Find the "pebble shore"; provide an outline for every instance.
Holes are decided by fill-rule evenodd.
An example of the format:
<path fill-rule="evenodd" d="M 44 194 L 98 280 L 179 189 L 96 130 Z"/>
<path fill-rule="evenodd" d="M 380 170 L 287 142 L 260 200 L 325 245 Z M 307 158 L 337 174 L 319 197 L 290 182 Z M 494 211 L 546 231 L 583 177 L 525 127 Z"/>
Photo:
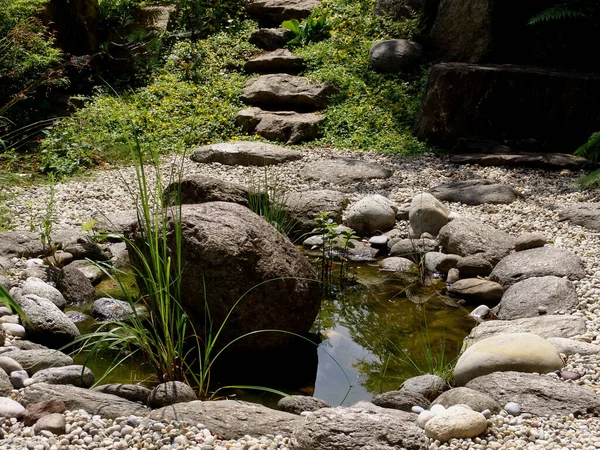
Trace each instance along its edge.
<path fill-rule="evenodd" d="M 305 159 L 267 168 L 267 176 L 270 184 L 284 191 L 323 188 L 343 189 L 354 202 L 367 194 L 382 194 L 399 204 L 407 203 L 417 193 L 445 182 L 478 178 L 488 178 L 512 186 L 524 196 L 510 205 L 491 205 L 469 206 L 454 203 L 446 205 L 452 213 L 478 220 L 516 236 L 524 232 L 542 232 L 550 239 L 554 246 L 569 250 L 581 257 L 587 277 L 575 283 L 580 301 L 577 312 L 565 311 L 586 318 L 587 330 L 580 340 L 600 345 L 600 233 L 558 221 L 558 211 L 576 202 L 600 202 L 598 192 L 581 192 L 575 184 L 579 172 L 451 165 L 446 158 L 428 155 L 410 159 L 374 153 L 353 153 L 321 148 L 304 151 Z M 67 421 L 70 426 L 66 436 L 42 435 L 32 436 L 32 429 L 8 420 L 1 425 L 6 436 L 0 438 L 0 449 L 97 449 L 142 448 L 165 449 L 291 449 L 290 439 L 277 436 L 244 439 L 236 442 L 221 442 L 200 424 L 192 426 L 156 422 L 135 418 L 125 418 L 112 421 L 78 411 L 67 413 Z M 600 417 L 567 417 L 537 418 L 525 414 L 515 417 L 503 413 L 490 417 L 487 433 L 475 439 L 454 439 L 446 443 L 431 442 L 432 449 L 600 449 Z M 118 169 L 98 171 L 88 178 L 57 184 L 55 188 L 56 212 L 55 228 L 73 228 L 105 213 L 132 208 L 133 201 L 126 184 L 135 185 L 133 168 Z M 307 162 L 341 156 L 350 156 L 378 164 L 394 170 L 393 178 L 343 186 L 304 181 L 301 169 Z M 10 199 L 4 203 L 14 212 L 13 224 L 17 229 L 26 230 L 44 214 L 50 188 L 46 185 L 9 188 Z M 186 159 L 183 164 L 184 175 L 203 174 L 246 185 L 255 180 L 264 180 L 264 168 L 233 167 L 216 164 L 198 164 Z M 586 385 L 600 393 L 600 360 L 596 357 L 574 355 L 568 359 L 566 369 L 585 374 L 575 383 Z"/>

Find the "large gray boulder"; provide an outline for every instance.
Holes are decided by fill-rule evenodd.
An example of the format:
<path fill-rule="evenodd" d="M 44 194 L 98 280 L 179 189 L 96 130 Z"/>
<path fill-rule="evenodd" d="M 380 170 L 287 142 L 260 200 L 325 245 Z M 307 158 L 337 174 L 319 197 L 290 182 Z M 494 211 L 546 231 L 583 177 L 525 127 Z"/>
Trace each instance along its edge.
<path fill-rule="evenodd" d="M 57 286 L 60 291 L 63 295 L 66 301 L 70 304 L 84 304 L 94 299 L 95 295 L 95 290 L 89 279 L 79 270 L 75 267 L 69 265 L 63 268 L 58 275 Z"/>
<path fill-rule="evenodd" d="M 348 202 L 346 194 L 342 192 L 334 190 L 314 190 L 310 190 L 297 192 L 291 192 L 286 195 L 283 208 L 287 213 L 295 221 L 294 232 L 300 235 L 311 232 L 315 227 L 316 224 L 314 220 L 319 214 L 326 211 L 331 219 L 337 223 L 341 223 L 342 219 L 342 214 Z"/>
<path fill-rule="evenodd" d="M 299 20 L 307 17 L 313 9 L 321 4 L 321 0 L 253 0 L 246 5 L 246 9 L 249 15 L 256 19 L 261 23 L 274 23 L 279 24 L 283 21 L 295 18 Z"/>
<path fill-rule="evenodd" d="M 279 111 L 269 111 L 256 107 L 250 107 L 239 112 L 236 118 L 236 124 L 242 128 L 242 130 L 248 134 L 256 134 L 270 140 L 283 142 L 291 145 L 314 139 L 318 136 L 320 124 L 324 121 L 325 117 L 323 115 L 311 112 Z"/>
<path fill-rule="evenodd" d="M 446 442 L 453 438 L 461 439 L 468 438 L 473 438 L 485 432 L 487 428 L 487 422 L 485 417 L 479 412 L 474 411 L 466 405 L 454 405 L 439 414 L 437 414 L 426 423 L 424 429 L 426 436 L 433 440 L 442 442 Z"/>
<path fill-rule="evenodd" d="M 600 203 L 578 203 L 570 206 L 560 211 L 558 216 L 559 221 L 569 221 L 569 223 L 582 226 L 592 230 L 599 231 L 600 229 Z"/>
<path fill-rule="evenodd" d="M 502 405 L 513 401 L 520 405 L 522 413 L 530 413 L 536 416 L 543 416 L 548 417 L 554 415 L 562 417 L 571 414 L 578 416 L 582 414 L 600 412 L 600 398 L 594 390 L 586 387 L 564 382 L 552 377 L 540 375 L 510 371 L 508 372 L 497 372 L 476 378 L 467 383 L 466 387 L 487 393 Z"/>
<path fill-rule="evenodd" d="M 53 367 L 57 367 L 73 365 L 74 363 L 73 359 L 69 356 L 57 350 L 47 349 L 39 349 L 23 350 L 15 348 L 14 349 L 1 354 L 15 360 L 31 375 L 32 375 L 41 370 Z"/>
<path fill-rule="evenodd" d="M 396 220 L 395 215 L 397 208 L 388 198 L 380 195 L 370 195 L 351 205 L 346 213 L 344 224 L 354 230 L 361 236 L 369 236 L 377 232 L 383 232 L 388 230 L 394 226 Z"/>
<path fill-rule="evenodd" d="M 494 265 L 514 249 L 515 238 L 502 231 L 496 229 L 475 220 L 471 220 L 464 218 L 456 218 L 440 229 L 438 238 L 442 248 L 445 253 L 456 254 L 462 256 L 468 256 L 477 255 L 485 259 Z"/>
<path fill-rule="evenodd" d="M 279 435 L 291 437 L 294 427 L 306 420 L 302 417 L 297 415 L 271 409 L 262 405 L 240 401 L 224 400 L 222 401 L 195 401 L 184 403 L 179 403 L 155 410 L 150 413 L 150 418 L 156 420 L 164 420 L 185 422 L 194 424 L 201 423 L 207 428 L 224 439 L 238 439 L 249 434 L 255 436 L 269 434 Z"/>
<path fill-rule="evenodd" d="M 370 49 L 369 56 L 371 66 L 375 71 L 380 72 L 394 73 L 399 72 L 406 72 L 414 70 L 421 64 L 423 58 L 421 45 L 413 41 L 405 39 L 391 39 L 375 43 Z"/>
<path fill-rule="evenodd" d="M 15 300 L 20 307 L 27 318 L 23 324 L 26 330 L 28 336 L 32 341 L 42 342 L 47 346 L 53 348 L 60 348 L 72 342 L 76 337 L 80 335 L 79 331 L 73 322 L 51 301 L 33 294 L 27 295 L 19 295 L 15 296 Z"/>
<path fill-rule="evenodd" d="M 179 381 L 169 381 L 160 384 L 152 390 L 148 397 L 148 406 L 155 408 L 159 408 L 178 403 L 198 400 L 196 393 L 189 385 Z"/>
<path fill-rule="evenodd" d="M 552 276 L 529 278 L 514 284 L 507 289 L 499 303 L 493 310 L 495 315 L 504 320 L 538 316 L 541 308 L 550 315 L 561 311 L 569 313 L 577 308 L 579 301 L 574 284 L 565 279 Z"/>
<path fill-rule="evenodd" d="M 335 91 L 334 87 L 330 84 L 321 84 L 315 83 L 306 78 L 287 74 L 271 74 L 267 75 L 263 75 L 249 82 L 246 87 L 240 99 L 250 105 L 272 110 L 284 105 L 283 110 L 293 110 L 312 111 L 324 109 L 327 105 L 329 96 Z"/>
<path fill-rule="evenodd" d="M 66 305 L 66 300 L 59 290 L 40 279 L 33 277 L 29 277 L 22 286 L 22 295 L 33 294 L 49 300 L 56 305 L 59 309 L 63 310 Z"/>
<path fill-rule="evenodd" d="M 578 280 L 586 276 L 585 275 L 580 258 L 576 255 L 566 250 L 553 247 L 541 247 L 528 250 L 520 251 L 507 256 L 498 263 L 490 275 L 489 280 L 498 282 L 506 289 L 516 283 L 529 278 L 551 276 L 568 278 L 570 280 Z"/>
<path fill-rule="evenodd" d="M 439 185 L 429 190 L 430 193 L 439 200 L 450 202 L 457 202 L 468 205 L 478 205 L 487 203 L 498 204 L 506 204 L 514 202 L 519 196 L 519 192 L 509 186 L 503 185 L 492 180 L 486 179 L 475 179 L 477 180 L 455 181 Z"/>
<path fill-rule="evenodd" d="M 303 170 L 303 176 L 308 181 L 322 181 L 335 184 L 344 184 L 361 182 L 373 179 L 382 179 L 389 178 L 393 175 L 393 171 L 384 167 L 379 164 L 370 163 L 358 159 L 350 158 L 337 158 L 326 160 L 319 160 L 306 165 Z"/>
<path fill-rule="evenodd" d="M 461 279 L 451 284 L 448 288 L 448 293 L 462 298 L 469 302 L 474 302 L 477 304 L 484 304 L 488 306 L 497 305 L 503 295 L 503 290 L 501 285 L 497 283 L 477 278 L 467 278 L 465 279 Z"/>
<path fill-rule="evenodd" d="M 448 223 L 449 219 L 449 215 L 448 211 L 442 203 L 430 194 L 426 193 L 419 193 L 411 201 L 409 212 L 409 231 L 410 235 L 418 238 L 424 233 L 428 233 L 435 236 L 439 233 L 440 229 Z"/>
<path fill-rule="evenodd" d="M 194 161 L 200 163 L 211 163 L 216 162 L 227 165 L 260 166 L 280 164 L 285 162 L 298 160 L 302 157 L 301 153 L 287 148 L 266 143 L 260 142 L 231 142 L 206 145 L 195 149 L 190 157 Z"/>
<path fill-rule="evenodd" d="M 132 415 L 145 417 L 150 411 L 145 407 L 137 403 L 132 402 L 116 396 L 69 385 L 53 385 L 45 383 L 38 383 L 22 389 L 17 400 L 25 406 L 34 403 L 56 400 L 62 401 L 68 410 L 77 410 L 82 409 L 93 415 L 97 414 L 106 419 L 114 419 L 118 417 L 128 416 Z"/>
<path fill-rule="evenodd" d="M 181 256 L 185 264 L 183 270 L 181 304 L 195 324 L 197 332 L 202 335 L 205 324 L 205 313 L 211 313 L 213 331 L 226 324 L 218 338 L 221 345 L 249 332 L 268 329 L 283 330 L 303 335 L 310 330 L 320 307 L 320 294 L 315 271 L 306 257 L 285 237 L 263 219 L 245 207 L 233 203 L 211 202 L 195 205 L 183 205 L 181 211 L 182 235 Z M 265 350 L 278 348 L 289 343 L 292 338 L 286 333 L 271 332 L 254 334 L 235 343 L 235 350 Z M 171 234 L 169 244 L 174 251 L 176 242 Z M 225 318 L 235 304 L 235 309 L 225 324 Z M 209 310 L 205 312 L 205 300 Z"/>
<path fill-rule="evenodd" d="M 428 441 L 421 430 L 411 422 L 395 414 L 397 411 L 377 407 L 367 408 L 357 406 L 348 408 L 325 408 L 314 412 L 297 425 L 292 438 L 293 448 L 299 450 L 351 450 L 355 449 L 384 450 L 392 450 L 400 448 L 408 450 L 420 450 L 428 448 Z"/>
<path fill-rule="evenodd" d="M 534 333 L 544 338 L 559 337 L 571 337 L 584 334 L 586 331 L 585 319 L 581 317 L 565 315 L 545 315 L 537 317 L 509 320 L 498 320 L 488 321 L 480 324 L 471 330 L 470 334 L 464 339 L 462 350 L 463 351 L 474 343 L 483 339 L 502 333 Z"/>
<path fill-rule="evenodd" d="M 457 385 L 463 386 L 470 380 L 480 376 L 499 371 L 511 371 L 545 373 L 563 368 L 564 364 L 554 345 L 538 335 L 530 333 L 508 333 L 506 334 L 499 334 L 476 342 L 464 351 L 457 362 L 454 371 L 454 377 Z"/>
<path fill-rule="evenodd" d="M 168 186 L 163 193 L 166 203 L 171 204 L 181 203 L 182 204 L 193 204 L 216 201 L 230 202 L 240 204 L 244 206 L 248 206 L 248 189 L 243 186 L 225 181 L 221 179 L 203 175 L 193 175 L 172 183 Z M 205 150 L 205 156 L 206 156 L 213 150 Z M 210 149 L 214 149 L 213 145 Z"/>
<path fill-rule="evenodd" d="M 399 389 L 421 394 L 426 398 L 431 401 L 438 397 L 442 393 L 450 389 L 447 381 L 439 376 L 431 374 L 422 375 L 410 378 L 404 381 L 404 382 Z"/>
<path fill-rule="evenodd" d="M 105 297 L 94 301 L 91 313 L 94 318 L 100 321 L 125 321 L 130 320 L 134 312 L 129 302 L 112 298 Z"/>
<path fill-rule="evenodd" d="M 555 346 L 559 353 L 562 353 L 568 356 L 578 354 L 582 356 L 595 355 L 600 354 L 600 345 L 567 338 L 557 337 L 547 339 Z"/>

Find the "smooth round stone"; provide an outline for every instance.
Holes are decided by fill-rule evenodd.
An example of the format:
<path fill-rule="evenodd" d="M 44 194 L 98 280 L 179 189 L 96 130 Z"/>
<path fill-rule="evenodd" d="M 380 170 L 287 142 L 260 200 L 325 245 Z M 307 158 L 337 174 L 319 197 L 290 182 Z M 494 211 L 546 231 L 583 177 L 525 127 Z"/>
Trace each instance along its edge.
<path fill-rule="evenodd" d="M 22 325 L 13 323 L 2 323 L 2 327 L 13 336 L 22 338 L 26 337 L 26 331 L 24 327 Z"/>
<path fill-rule="evenodd" d="M 7 356 L 0 356 L 0 368 L 4 370 L 7 374 L 10 374 L 15 371 L 22 371 L 23 367 L 16 361 L 12 358 Z"/>
<path fill-rule="evenodd" d="M 35 432 L 41 432 L 45 431 L 56 435 L 60 435 L 65 433 L 66 426 L 66 422 L 65 418 L 63 414 L 57 413 L 52 413 L 39 418 L 34 427 Z"/>
<path fill-rule="evenodd" d="M 369 243 L 374 247 L 386 247 L 389 239 L 389 236 L 383 235 L 376 235 L 378 236 L 373 236 L 369 239 Z"/>
<path fill-rule="evenodd" d="M 514 402 L 509 402 L 504 406 L 504 410 L 511 415 L 515 416 L 520 414 L 521 410 L 520 406 L 518 403 Z"/>
<path fill-rule="evenodd" d="M 426 410 L 420 406 L 414 406 L 411 408 L 411 412 L 418 414 Z"/>
<path fill-rule="evenodd" d="M 443 405 L 439 404 L 435 404 L 437 405 L 433 405 L 430 409 L 431 412 L 437 415 L 438 414 L 444 413 L 446 410 L 446 409 Z"/>
<path fill-rule="evenodd" d="M 11 381 L 12 384 L 15 389 L 20 389 L 25 387 L 25 381 L 29 379 L 29 377 L 28 373 L 24 370 L 18 370 L 10 373 L 10 377 Z"/>
<path fill-rule="evenodd" d="M 491 417 L 492 413 L 489 409 L 484 409 L 486 410 L 481 411 L 481 414 L 487 419 L 489 419 Z"/>
<path fill-rule="evenodd" d="M 13 314 L 12 313 L 12 312 L 8 307 L 4 306 L 0 306 L 0 317 Z"/>
<path fill-rule="evenodd" d="M 417 426 L 423 429 L 425 428 L 426 423 L 434 417 L 436 416 L 436 414 L 429 410 L 425 410 L 421 412 L 417 418 L 416 423 Z"/>
<path fill-rule="evenodd" d="M 462 405 L 450 406 L 443 414 L 438 414 L 426 423 L 425 428 L 425 433 L 427 437 L 444 442 L 454 438 L 473 438 L 485 432 L 487 428 L 487 420 L 482 414 Z"/>
<path fill-rule="evenodd" d="M 25 412 L 25 408 L 19 403 L 7 397 L 0 397 L 0 417 L 9 418 L 18 418 L 22 416 Z"/>

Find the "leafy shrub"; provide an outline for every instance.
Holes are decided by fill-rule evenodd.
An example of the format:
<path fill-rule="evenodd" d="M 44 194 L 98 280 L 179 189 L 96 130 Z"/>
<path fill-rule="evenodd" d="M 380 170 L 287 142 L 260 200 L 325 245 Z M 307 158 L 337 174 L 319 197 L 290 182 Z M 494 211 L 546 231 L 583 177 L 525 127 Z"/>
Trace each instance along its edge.
<path fill-rule="evenodd" d="M 308 70 L 305 75 L 315 80 L 329 82 L 337 86 L 338 92 L 333 96 L 331 106 L 325 110 L 326 120 L 323 130 L 323 136 L 318 143 L 337 147 L 398 153 L 420 152 L 426 147 L 413 136 L 411 131 L 426 77 L 426 71 L 410 74 L 377 74 L 370 68 L 368 54 L 372 45 L 379 40 L 393 38 L 410 38 L 419 30 L 418 19 L 409 19 L 394 23 L 388 19 L 373 17 L 372 12 L 372 2 L 365 0 L 346 2 L 339 0 L 325 0 L 323 4 L 332 21 L 330 39 L 296 49 L 296 53 L 307 61 Z"/>
<path fill-rule="evenodd" d="M 150 151 L 179 152 L 192 146 L 218 141 L 237 139 L 238 130 L 235 125 L 236 113 L 244 107 L 238 98 L 248 77 L 238 71 L 242 61 L 256 50 L 246 41 L 253 23 L 246 23 L 233 33 L 221 32 L 208 39 L 193 42 L 188 40 L 175 43 L 171 55 L 167 58 L 163 68 L 153 79 L 149 85 L 119 96 L 107 89 L 100 90 L 86 107 L 52 127 L 42 145 L 42 155 L 41 170 L 48 172 L 56 172 L 69 175 L 96 164 L 124 161 L 130 157 L 127 143 L 132 136 L 125 136 L 122 127 L 124 120 L 133 125 L 127 133 L 133 133 L 143 146 Z"/>
<path fill-rule="evenodd" d="M 318 42 L 328 37 L 329 37 L 329 31 L 332 25 L 330 19 L 329 21 L 327 11 L 319 8 L 313 10 L 309 16 L 301 22 L 296 19 L 293 19 L 285 21 L 281 24 L 282 27 L 292 32 L 295 37 L 287 43 L 288 46 L 303 46 L 313 42 Z"/>
<path fill-rule="evenodd" d="M 600 162 L 600 131 L 592 134 L 588 141 L 577 149 L 574 154 L 578 156 L 586 158 L 595 163 Z M 596 169 L 587 175 L 580 177 L 578 181 L 579 185 L 586 189 L 597 187 L 600 185 L 600 169 Z"/>

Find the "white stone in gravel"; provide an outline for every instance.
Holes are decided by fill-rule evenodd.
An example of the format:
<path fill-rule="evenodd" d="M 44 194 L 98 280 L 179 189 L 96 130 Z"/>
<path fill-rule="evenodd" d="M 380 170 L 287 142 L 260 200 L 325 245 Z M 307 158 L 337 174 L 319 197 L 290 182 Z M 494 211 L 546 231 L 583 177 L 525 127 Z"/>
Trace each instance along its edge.
<path fill-rule="evenodd" d="M 9 332 L 12 336 L 16 337 L 25 338 L 26 336 L 26 331 L 24 327 L 22 325 L 14 323 L 3 323 L 1 324 L 5 331 Z"/>
<path fill-rule="evenodd" d="M 0 397 L 0 417 L 11 418 L 17 418 L 22 416 L 26 409 L 18 402 L 7 397 Z"/>
<path fill-rule="evenodd" d="M 520 406 L 518 403 L 514 402 L 508 402 L 504 407 L 504 409 L 507 413 L 512 415 L 515 416 L 519 415 L 521 411 Z"/>

